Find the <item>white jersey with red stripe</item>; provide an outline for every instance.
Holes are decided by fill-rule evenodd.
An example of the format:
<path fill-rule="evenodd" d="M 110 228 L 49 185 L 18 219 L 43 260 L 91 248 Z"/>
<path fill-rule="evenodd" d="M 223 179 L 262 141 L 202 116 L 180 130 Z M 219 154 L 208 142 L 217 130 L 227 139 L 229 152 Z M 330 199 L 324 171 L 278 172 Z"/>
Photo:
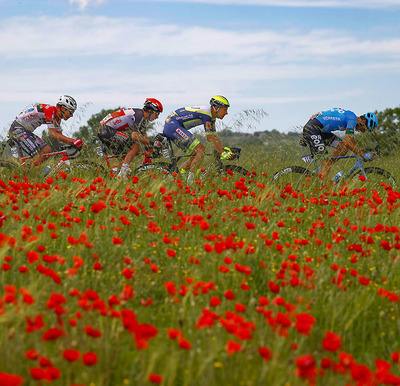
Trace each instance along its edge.
<path fill-rule="evenodd" d="M 100 123 L 117 131 L 123 131 L 132 130 L 142 132 L 144 131 L 143 123 L 144 121 L 144 115 L 142 109 L 130 108 L 125 109 L 121 109 L 107 115 Z"/>
<path fill-rule="evenodd" d="M 57 108 L 58 107 L 46 104 L 36 103 L 31 106 L 19 114 L 14 120 L 25 129 L 32 132 L 36 129 L 43 124 L 47 124 L 49 128 L 53 128 L 57 131 L 61 132 L 61 118 L 57 118 Z"/>

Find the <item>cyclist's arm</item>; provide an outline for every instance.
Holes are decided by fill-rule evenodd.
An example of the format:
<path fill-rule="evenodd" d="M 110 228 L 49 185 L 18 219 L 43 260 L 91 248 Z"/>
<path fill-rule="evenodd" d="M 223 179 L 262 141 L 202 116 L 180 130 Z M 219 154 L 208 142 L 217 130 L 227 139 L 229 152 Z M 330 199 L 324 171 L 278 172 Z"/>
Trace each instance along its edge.
<path fill-rule="evenodd" d="M 57 131 L 55 127 L 48 127 L 50 137 L 56 140 L 66 144 L 71 145 L 74 143 L 75 139 L 64 136 L 61 131 Z"/>
<path fill-rule="evenodd" d="M 359 147 L 356 142 L 354 138 L 354 135 L 350 134 L 345 134 L 345 138 L 344 142 L 346 147 L 350 150 L 357 154 L 361 157 L 364 158 L 364 154 L 365 154 Z"/>
<path fill-rule="evenodd" d="M 219 154 L 222 154 L 224 150 L 220 139 L 215 130 L 215 126 L 214 122 L 208 121 L 204 122 L 204 123 L 207 141 L 211 143 Z"/>
<path fill-rule="evenodd" d="M 133 141 L 141 143 L 146 147 L 151 147 L 150 141 L 146 133 L 141 133 L 137 131 L 133 131 L 132 133 L 132 137 Z"/>
<path fill-rule="evenodd" d="M 218 152 L 220 154 L 222 154 L 224 150 L 223 151 L 223 146 L 220 139 L 216 133 L 212 133 L 214 134 L 207 134 L 206 136 L 207 140 L 211 143 Z"/>

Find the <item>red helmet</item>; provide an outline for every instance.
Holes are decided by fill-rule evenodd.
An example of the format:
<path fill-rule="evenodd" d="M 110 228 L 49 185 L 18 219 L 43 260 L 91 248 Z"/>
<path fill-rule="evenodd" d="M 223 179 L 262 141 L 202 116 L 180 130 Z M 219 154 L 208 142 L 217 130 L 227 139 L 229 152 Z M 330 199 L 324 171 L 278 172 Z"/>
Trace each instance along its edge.
<path fill-rule="evenodd" d="M 150 109 L 156 112 L 162 113 L 163 111 L 163 107 L 161 103 L 161 102 L 154 98 L 146 98 L 144 105 L 145 108 Z"/>

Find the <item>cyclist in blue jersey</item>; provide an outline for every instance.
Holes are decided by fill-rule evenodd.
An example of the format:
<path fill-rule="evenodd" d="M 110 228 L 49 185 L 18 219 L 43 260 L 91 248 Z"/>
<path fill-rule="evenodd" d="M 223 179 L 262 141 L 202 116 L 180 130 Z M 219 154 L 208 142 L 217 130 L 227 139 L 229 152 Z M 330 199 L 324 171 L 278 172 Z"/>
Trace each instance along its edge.
<path fill-rule="evenodd" d="M 216 119 L 223 119 L 228 113 L 228 109 L 230 105 L 227 99 L 219 94 L 210 99 L 210 106 L 195 106 L 179 108 L 171 113 L 167 118 L 165 122 L 163 133 L 166 137 L 171 139 L 175 144 L 189 155 L 194 155 L 185 162 L 181 167 L 181 172 L 187 172 L 187 184 L 194 183 L 194 176 L 198 166 L 204 157 L 205 147 L 190 131 L 193 127 L 204 125 L 207 139 L 221 155 L 221 159 L 226 160 L 233 159 L 234 155 L 229 148 L 224 148 L 219 137 L 216 133 L 215 122 Z"/>
<path fill-rule="evenodd" d="M 326 146 L 330 146 L 336 149 L 331 155 L 331 157 L 345 156 L 349 149 L 366 160 L 371 160 L 376 156 L 372 153 L 364 153 L 357 144 L 354 138 L 354 132 L 358 131 L 363 133 L 367 131 L 372 131 L 378 126 L 378 120 L 375 114 L 370 112 L 360 116 L 356 116 L 354 112 L 340 108 L 333 108 L 333 109 L 319 112 L 310 117 L 303 129 L 303 136 L 299 143 L 303 146 L 309 146 L 313 155 L 322 154 L 327 153 Z M 328 158 L 322 165 L 321 172 L 324 177 L 328 175 L 334 160 Z M 333 133 L 333 131 L 345 131 L 344 141 Z"/>

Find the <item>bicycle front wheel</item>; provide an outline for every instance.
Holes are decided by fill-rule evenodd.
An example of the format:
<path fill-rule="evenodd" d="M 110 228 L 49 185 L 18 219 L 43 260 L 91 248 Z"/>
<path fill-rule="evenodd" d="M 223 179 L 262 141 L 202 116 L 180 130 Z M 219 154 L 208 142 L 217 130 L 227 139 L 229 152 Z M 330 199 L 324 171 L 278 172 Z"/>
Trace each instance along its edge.
<path fill-rule="evenodd" d="M 0 179 L 5 178 L 9 178 L 14 174 L 20 174 L 22 169 L 25 173 L 26 172 L 21 166 L 15 163 L 10 161 L 0 160 Z"/>
<path fill-rule="evenodd" d="M 155 162 L 153 163 L 145 164 L 138 166 L 135 170 L 134 175 L 140 176 L 149 175 L 169 175 L 173 172 L 171 164 L 167 162 Z"/>
<path fill-rule="evenodd" d="M 390 173 L 383 169 L 375 167 L 369 167 L 364 169 L 365 173 L 367 177 L 368 184 L 372 187 L 376 187 L 381 186 L 382 183 L 389 185 L 395 188 L 397 187 L 396 180 Z M 355 179 L 362 179 L 363 174 L 360 170 L 354 176 Z"/>
<path fill-rule="evenodd" d="M 289 166 L 276 172 L 272 178 L 271 182 L 281 188 L 283 188 L 288 185 L 290 185 L 293 187 L 297 187 L 300 183 L 302 187 L 303 186 L 307 186 L 312 181 L 313 173 L 306 169 L 302 167 L 298 166 Z"/>

